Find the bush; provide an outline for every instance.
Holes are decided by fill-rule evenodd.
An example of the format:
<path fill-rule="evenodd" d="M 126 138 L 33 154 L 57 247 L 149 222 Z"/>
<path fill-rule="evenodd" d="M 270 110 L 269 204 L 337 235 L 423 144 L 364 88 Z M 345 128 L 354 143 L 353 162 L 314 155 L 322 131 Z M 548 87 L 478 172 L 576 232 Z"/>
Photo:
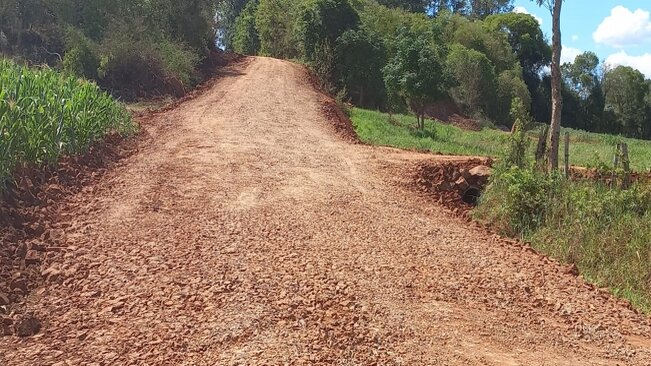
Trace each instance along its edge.
<path fill-rule="evenodd" d="M 197 79 L 195 68 L 199 61 L 199 57 L 197 53 L 184 45 L 166 38 L 156 39 L 149 35 L 137 32 L 128 33 L 121 28 L 126 25 L 116 25 L 110 36 L 106 38 L 102 45 L 102 55 L 99 70 L 100 85 L 128 99 L 132 99 L 154 93 L 163 94 L 169 92 L 178 93 L 175 88 L 193 86 Z M 125 26 L 129 28 L 134 26 Z"/>
<path fill-rule="evenodd" d="M 73 75 L 90 79 L 97 79 L 100 62 L 99 51 L 94 43 L 83 35 L 83 33 L 77 31 L 73 28 L 69 28 L 66 41 L 68 49 L 65 54 L 63 60 L 63 67 L 65 71 Z"/>
<path fill-rule="evenodd" d="M 627 190 L 613 189 L 601 183 L 568 181 L 559 175 L 546 175 L 533 169 L 501 166 L 496 169 L 475 213 L 476 217 L 489 222 L 507 235 L 519 237 L 532 242 L 535 247 L 564 262 L 575 264 L 586 278 L 602 286 L 609 286 L 615 294 L 631 300 L 635 306 L 647 312 L 651 311 L 651 213 L 651 190 L 645 184 L 638 184 Z"/>

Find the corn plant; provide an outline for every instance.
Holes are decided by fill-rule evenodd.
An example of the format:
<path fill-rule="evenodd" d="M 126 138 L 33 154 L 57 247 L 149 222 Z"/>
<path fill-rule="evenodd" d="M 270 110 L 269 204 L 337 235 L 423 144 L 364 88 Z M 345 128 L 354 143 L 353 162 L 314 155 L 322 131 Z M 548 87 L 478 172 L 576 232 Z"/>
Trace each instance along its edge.
<path fill-rule="evenodd" d="M 134 132 L 135 126 L 128 111 L 118 102 L 92 82 L 65 76 L 48 69 L 30 69 L 6 60 L 0 60 L 0 191 L 10 180 L 18 167 L 30 165 L 41 166 L 54 163 L 63 155 L 85 153 L 90 145 L 109 133 L 129 134 Z"/>

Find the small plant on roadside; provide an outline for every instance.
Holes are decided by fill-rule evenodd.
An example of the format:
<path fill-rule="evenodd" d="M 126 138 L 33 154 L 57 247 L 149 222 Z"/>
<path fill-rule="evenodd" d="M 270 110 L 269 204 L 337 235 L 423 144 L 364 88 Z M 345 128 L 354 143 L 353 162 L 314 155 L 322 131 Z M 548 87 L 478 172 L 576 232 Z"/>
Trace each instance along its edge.
<path fill-rule="evenodd" d="M 348 96 L 346 88 L 344 87 L 337 92 L 335 96 L 335 101 L 337 106 L 346 116 L 350 117 L 351 115 L 351 109 L 347 103 L 347 96 Z"/>
<path fill-rule="evenodd" d="M 527 158 L 526 154 L 529 143 L 529 140 L 526 133 L 531 124 L 531 119 L 523 104 L 522 100 L 518 98 L 514 98 L 512 102 L 511 112 L 511 116 L 514 122 L 509 140 L 509 144 L 503 162 L 507 166 L 512 165 L 521 168 L 525 166 Z"/>

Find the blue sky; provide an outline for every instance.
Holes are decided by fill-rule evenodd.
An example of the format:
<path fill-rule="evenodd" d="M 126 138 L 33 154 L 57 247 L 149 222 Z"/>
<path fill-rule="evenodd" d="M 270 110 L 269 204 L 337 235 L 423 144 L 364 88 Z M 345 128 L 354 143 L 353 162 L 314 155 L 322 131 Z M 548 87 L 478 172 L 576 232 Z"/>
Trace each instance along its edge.
<path fill-rule="evenodd" d="M 651 79 L 651 1 L 647 0 L 564 0 L 561 16 L 561 22 L 563 50 L 563 62 L 570 61 L 578 54 L 584 51 L 594 51 L 602 61 L 612 65 L 624 65 L 636 68 L 643 72 L 647 77 Z M 515 0 L 514 4 L 516 12 L 527 12 L 533 15 L 542 22 L 542 30 L 551 41 L 551 28 L 552 22 L 550 13 L 547 8 L 538 6 L 534 0 Z"/>

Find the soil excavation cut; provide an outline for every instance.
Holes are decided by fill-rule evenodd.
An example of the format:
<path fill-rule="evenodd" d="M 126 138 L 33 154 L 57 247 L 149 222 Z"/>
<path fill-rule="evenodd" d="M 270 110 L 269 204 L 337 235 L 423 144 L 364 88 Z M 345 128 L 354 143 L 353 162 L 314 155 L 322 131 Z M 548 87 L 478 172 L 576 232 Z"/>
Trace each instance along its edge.
<path fill-rule="evenodd" d="M 311 87 L 303 67 L 266 57 L 239 64 L 194 98 L 145 119 L 142 146 L 101 179 L 63 201 L 57 225 L 63 229 L 59 254 L 43 258 L 42 269 L 54 268 L 58 273 L 30 294 L 25 307 L 42 322 L 36 337 L 0 337 L 0 365 L 582 365 L 647 365 L 651 363 L 650 319 L 572 273 L 571 269 L 538 254 L 526 245 L 500 238 L 441 207 L 413 181 L 423 163 L 465 161 L 454 157 L 442 157 L 351 143 L 341 138 L 324 113 L 323 96 Z"/>

